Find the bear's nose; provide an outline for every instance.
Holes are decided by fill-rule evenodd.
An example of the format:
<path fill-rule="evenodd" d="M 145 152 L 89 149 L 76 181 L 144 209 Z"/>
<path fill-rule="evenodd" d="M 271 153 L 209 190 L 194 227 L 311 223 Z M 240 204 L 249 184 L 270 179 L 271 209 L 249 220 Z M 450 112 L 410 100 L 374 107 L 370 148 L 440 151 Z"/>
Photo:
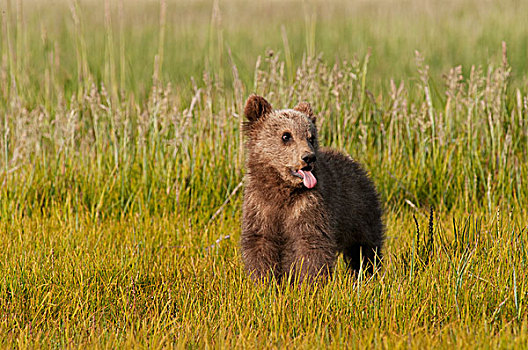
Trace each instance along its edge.
<path fill-rule="evenodd" d="M 315 153 L 308 153 L 310 154 L 305 154 L 302 158 L 302 160 L 308 164 L 312 163 L 316 161 L 316 157 Z"/>

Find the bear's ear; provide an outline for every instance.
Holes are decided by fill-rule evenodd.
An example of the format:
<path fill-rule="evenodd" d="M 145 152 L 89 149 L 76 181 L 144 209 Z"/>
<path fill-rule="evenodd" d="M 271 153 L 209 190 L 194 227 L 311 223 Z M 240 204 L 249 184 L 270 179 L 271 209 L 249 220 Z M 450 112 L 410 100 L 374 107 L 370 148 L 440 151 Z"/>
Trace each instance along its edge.
<path fill-rule="evenodd" d="M 267 100 L 260 96 L 253 94 L 247 99 L 246 104 L 244 109 L 244 113 L 249 122 L 254 122 L 263 116 L 272 112 L 272 107 Z"/>
<path fill-rule="evenodd" d="M 310 104 L 306 102 L 301 102 L 296 106 L 295 105 L 294 110 L 298 111 L 307 115 L 310 120 L 315 124 L 316 120 L 316 117 L 313 112 L 312 108 Z"/>

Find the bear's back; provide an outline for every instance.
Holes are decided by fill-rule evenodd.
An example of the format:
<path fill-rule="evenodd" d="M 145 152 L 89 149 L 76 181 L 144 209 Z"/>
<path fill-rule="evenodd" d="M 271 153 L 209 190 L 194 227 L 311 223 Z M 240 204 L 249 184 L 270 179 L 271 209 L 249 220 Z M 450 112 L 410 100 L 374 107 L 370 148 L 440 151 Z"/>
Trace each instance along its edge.
<path fill-rule="evenodd" d="M 353 244 L 355 239 L 360 240 L 369 240 L 372 245 L 380 244 L 383 240 L 383 225 L 381 220 L 382 210 L 378 195 L 372 182 L 361 165 L 348 156 L 331 149 L 321 149 L 318 154 L 316 166 L 319 190 L 331 216 L 339 246 Z"/>

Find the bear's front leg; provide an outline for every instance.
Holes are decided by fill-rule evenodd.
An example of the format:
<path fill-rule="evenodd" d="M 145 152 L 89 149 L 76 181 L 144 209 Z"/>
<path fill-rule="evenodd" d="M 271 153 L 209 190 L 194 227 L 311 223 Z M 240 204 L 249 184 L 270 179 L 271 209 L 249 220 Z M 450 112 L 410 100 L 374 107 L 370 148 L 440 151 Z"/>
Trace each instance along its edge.
<path fill-rule="evenodd" d="M 335 240 L 331 237 L 327 228 L 319 222 L 311 222 L 311 220 L 305 220 L 288 226 L 286 235 L 287 239 L 285 246 L 286 248 L 283 253 L 282 266 L 283 271 L 292 273 L 292 282 L 296 279 L 301 282 L 307 278 L 311 280 L 319 277 L 326 278 L 331 276 L 337 256 L 337 249 L 335 244 Z"/>
<path fill-rule="evenodd" d="M 281 258 L 281 250 L 282 242 L 274 235 L 269 234 L 269 232 L 243 230 L 241 240 L 241 245 L 242 259 L 246 269 L 250 275 L 255 280 L 262 281 L 274 277 L 279 281 L 282 273 L 280 264 Z"/>

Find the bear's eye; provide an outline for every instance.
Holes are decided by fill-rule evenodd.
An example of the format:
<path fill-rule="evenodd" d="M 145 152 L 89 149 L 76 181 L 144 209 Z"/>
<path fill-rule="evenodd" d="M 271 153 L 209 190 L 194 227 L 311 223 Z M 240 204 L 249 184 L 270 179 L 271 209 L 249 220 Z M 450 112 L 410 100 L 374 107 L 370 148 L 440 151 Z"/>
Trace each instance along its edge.
<path fill-rule="evenodd" d="M 282 137 L 282 141 L 285 143 L 289 142 L 292 138 L 292 137 L 291 133 L 287 132 L 283 133 Z"/>

